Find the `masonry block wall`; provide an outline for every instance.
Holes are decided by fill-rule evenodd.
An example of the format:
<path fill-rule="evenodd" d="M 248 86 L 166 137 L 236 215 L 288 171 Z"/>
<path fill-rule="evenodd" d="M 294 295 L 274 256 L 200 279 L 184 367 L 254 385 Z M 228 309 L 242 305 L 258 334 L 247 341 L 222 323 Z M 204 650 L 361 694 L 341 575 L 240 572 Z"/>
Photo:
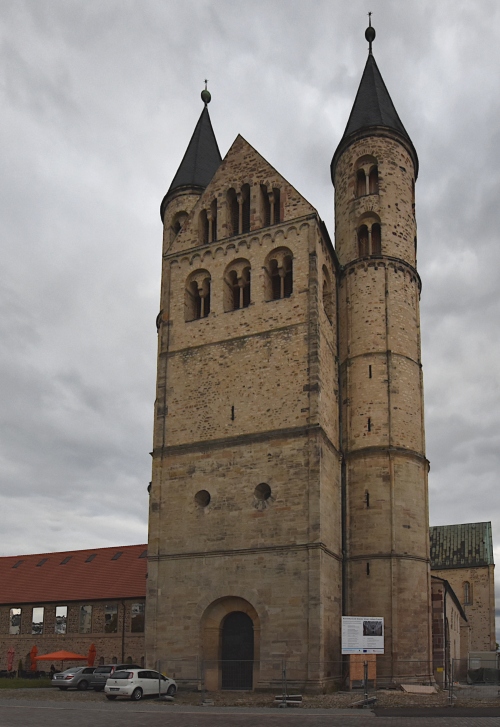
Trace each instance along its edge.
<path fill-rule="evenodd" d="M 467 655 L 468 651 L 496 651 L 495 622 L 494 569 L 494 565 L 485 566 L 433 569 L 433 574 L 447 580 L 450 584 L 460 600 L 469 624 L 469 631 L 466 635 L 468 648 L 464 649 L 463 657 Z M 470 584 L 466 592 L 465 583 Z"/>
<path fill-rule="evenodd" d="M 96 648 L 95 666 L 100 662 L 106 664 L 130 660 L 138 664 L 144 663 L 144 632 L 132 632 L 132 605 L 139 603 L 144 604 L 144 599 L 135 599 L 105 602 L 95 601 L 87 601 L 80 603 L 66 603 L 67 610 L 66 633 L 55 633 L 56 623 L 55 617 L 56 607 L 64 604 L 45 603 L 15 604 L 0 607 L 0 669 L 7 669 L 7 651 L 12 647 L 15 651 L 13 666 L 16 670 L 20 659 L 24 662 L 32 647 L 36 646 L 40 655 L 62 650 L 87 655 L 92 642 Z M 92 611 L 90 631 L 84 634 L 80 632 L 80 609 L 82 605 L 92 606 Z M 105 633 L 105 609 L 106 605 L 116 606 L 116 631 L 112 633 Z M 32 610 L 43 606 L 43 633 L 32 634 Z M 10 608 L 21 608 L 20 634 L 10 635 Z M 47 671 L 50 667 L 50 662 L 39 662 L 39 669 Z M 55 663 L 56 668 L 60 668 L 60 663 Z M 77 662 L 81 665 L 86 662 Z"/>

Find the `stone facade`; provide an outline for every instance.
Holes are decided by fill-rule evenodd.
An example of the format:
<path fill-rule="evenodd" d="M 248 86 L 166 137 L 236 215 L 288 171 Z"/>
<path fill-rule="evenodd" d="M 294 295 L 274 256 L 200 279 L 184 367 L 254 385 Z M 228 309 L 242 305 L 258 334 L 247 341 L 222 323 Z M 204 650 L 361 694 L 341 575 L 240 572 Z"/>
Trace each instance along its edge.
<path fill-rule="evenodd" d="M 448 686 L 453 664 L 454 669 L 453 673 L 457 674 L 457 662 L 467 655 L 467 650 L 462 649 L 467 642 L 470 628 L 458 598 L 448 581 L 433 575 L 431 579 L 433 656 L 434 677 L 437 683 L 442 687 Z"/>
<path fill-rule="evenodd" d="M 334 301 L 335 261 L 330 242 L 320 224 L 315 210 L 239 136 L 211 183 L 195 205 L 173 243 L 170 236 L 171 214 L 167 206 L 159 342 L 158 379 L 151 493 L 147 622 L 155 624 L 146 634 L 148 659 L 198 656 L 206 660 L 221 659 L 213 638 L 213 618 L 218 617 L 217 630 L 238 601 L 240 613 L 252 613 L 255 651 L 263 667 L 257 679 L 265 687 L 265 663 L 285 654 L 313 670 L 312 680 L 324 679 L 319 664 L 340 660 L 339 626 L 341 613 L 341 531 L 337 348 Z M 201 268 L 211 280 L 210 313 L 206 317 L 185 321 L 185 292 L 187 281 Z M 227 311 L 225 304 L 227 270 L 242 260 L 251 268 L 251 301 L 247 307 Z M 240 189 L 247 183 L 250 189 L 249 231 L 229 237 L 228 188 Z M 274 300 L 270 290 L 269 259 L 283 254 L 293 259 L 293 293 Z M 214 199 L 218 200 L 216 241 L 200 246 L 198 218 Z M 262 190 L 279 190 L 279 223 L 264 225 L 261 203 Z M 212 686 L 220 686 L 219 677 L 213 677 Z M 200 492 L 210 499 L 202 502 Z"/>
<path fill-rule="evenodd" d="M 494 565 L 484 565 L 453 569 L 449 568 L 441 570 L 437 569 L 432 571 L 433 575 L 440 576 L 448 581 L 459 598 L 470 627 L 470 635 L 465 636 L 464 647 L 467 643 L 468 648 L 464 648 L 461 656 L 466 657 L 468 652 L 481 652 L 496 651 L 495 622 Z"/>

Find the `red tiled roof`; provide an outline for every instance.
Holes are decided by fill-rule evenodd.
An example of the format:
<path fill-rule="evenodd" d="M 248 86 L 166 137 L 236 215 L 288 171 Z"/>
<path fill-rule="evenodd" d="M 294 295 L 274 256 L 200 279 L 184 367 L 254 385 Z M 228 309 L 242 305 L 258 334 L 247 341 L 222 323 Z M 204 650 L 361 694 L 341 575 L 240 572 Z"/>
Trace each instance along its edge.
<path fill-rule="evenodd" d="M 0 557 L 0 604 L 16 604 L 129 598 L 146 596 L 147 561 L 147 545 L 139 545 L 14 556 Z"/>

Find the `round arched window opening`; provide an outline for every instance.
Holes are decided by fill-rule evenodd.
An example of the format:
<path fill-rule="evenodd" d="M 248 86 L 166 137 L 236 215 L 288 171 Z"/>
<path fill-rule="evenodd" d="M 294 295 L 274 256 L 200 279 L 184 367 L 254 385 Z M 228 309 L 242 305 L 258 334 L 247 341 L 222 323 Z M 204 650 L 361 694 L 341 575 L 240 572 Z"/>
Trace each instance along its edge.
<path fill-rule="evenodd" d="M 267 501 L 271 496 L 271 490 L 270 486 L 266 483 L 260 483 L 255 489 L 254 493 L 256 498 L 261 501 Z"/>
<path fill-rule="evenodd" d="M 207 507 L 211 501 L 211 497 L 209 492 L 205 490 L 199 490 L 195 495 L 195 503 L 201 507 Z"/>

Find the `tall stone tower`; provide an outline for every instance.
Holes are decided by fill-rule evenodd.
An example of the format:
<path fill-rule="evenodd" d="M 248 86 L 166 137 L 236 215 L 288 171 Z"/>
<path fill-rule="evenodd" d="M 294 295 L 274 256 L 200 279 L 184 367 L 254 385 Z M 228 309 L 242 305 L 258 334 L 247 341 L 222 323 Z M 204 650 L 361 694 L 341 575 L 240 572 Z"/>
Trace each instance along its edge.
<path fill-rule="evenodd" d="M 315 209 L 239 135 L 221 163 L 206 104 L 191 142 L 161 208 L 164 231 L 161 307 L 159 318 L 158 368 L 149 528 L 146 648 L 148 663 L 163 660 L 164 667 L 185 678 L 196 675 L 196 663 L 202 664 L 208 689 L 263 687 L 281 683 L 282 660 L 289 661 L 289 678 L 316 689 L 332 681 L 340 659 L 341 586 L 342 579 L 340 463 L 336 307 L 336 259 L 329 236 Z"/>
<path fill-rule="evenodd" d="M 345 510 L 344 555 L 344 608 L 347 615 L 383 615 L 385 619 L 385 657 L 378 659 L 385 672 L 397 676 L 431 675 L 431 641 L 427 462 L 425 453 L 419 307 L 420 281 L 416 268 L 416 228 L 414 190 L 418 171 L 418 156 L 391 100 L 372 53 L 373 27 L 365 33 L 371 49 L 345 133 L 334 155 L 331 168 L 335 194 L 335 242 L 340 266 L 339 285 L 339 322 L 343 475 Z"/>

